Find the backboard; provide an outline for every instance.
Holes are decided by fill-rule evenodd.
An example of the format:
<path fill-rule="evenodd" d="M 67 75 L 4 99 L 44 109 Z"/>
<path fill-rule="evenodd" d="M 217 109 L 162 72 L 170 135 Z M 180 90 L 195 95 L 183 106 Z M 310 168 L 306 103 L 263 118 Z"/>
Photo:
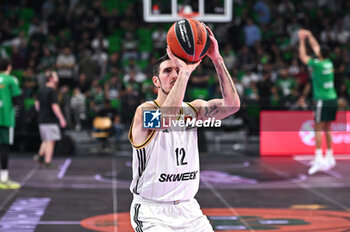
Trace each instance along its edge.
<path fill-rule="evenodd" d="M 211 0 L 209 1 L 201 0 L 143 0 L 143 8 L 144 20 L 147 22 L 174 22 L 179 20 L 183 18 L 194 18 L 201 21 L 206 22 L 230 22 L 232 19 L 233 4 L 233 0 Z"/>

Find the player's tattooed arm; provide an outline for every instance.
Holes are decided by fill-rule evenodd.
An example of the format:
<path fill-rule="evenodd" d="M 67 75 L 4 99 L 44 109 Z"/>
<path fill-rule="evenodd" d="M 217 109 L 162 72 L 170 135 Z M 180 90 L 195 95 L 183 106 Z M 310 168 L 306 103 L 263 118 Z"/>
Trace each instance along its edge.
<path fill-rule="evenodd" d="M 229 94 L 237 95 L 236 94 L 236 90 L 230 74 L 229 73 L 223 61 L 221 61 L 219 62 L 214 64 L 218 74 L 220 87 L 223 98 L 225 98 L 229 96 Z M 229 87 L 226 90 L 225 86 Z"/>
<path fill-rule="evenodd" d="M 216 115 L 219 111 L 219 109 L 217 105 L 215 105 L 208 107 L 209 106 L 204 107 L 204 116 L 206 119 L 209 118 L 215 118 Z"/>
<path fill-rule="evenodd" d="M 208 26 L 206 27 L 209 33 L 209 37 L 211 41 L 211 44 L 207 55 L 212 61 L 215 67 L 218 76 L 220 88 L 221 89 L 222 99 L 213 99 L 209 101 L 197 100 L 192 102 L 193 105 L 199 107 L 198 113 L 198 117 L 201 119 L 213 118 L 218 119 L 222 119 L 227 117 L 233 114 L 239 110 L 240 106 L 240 100 L 238 95 L 233 81 L 224 63 L 224 61 L 220 53 L 218 43 L 213 33 Z"/>

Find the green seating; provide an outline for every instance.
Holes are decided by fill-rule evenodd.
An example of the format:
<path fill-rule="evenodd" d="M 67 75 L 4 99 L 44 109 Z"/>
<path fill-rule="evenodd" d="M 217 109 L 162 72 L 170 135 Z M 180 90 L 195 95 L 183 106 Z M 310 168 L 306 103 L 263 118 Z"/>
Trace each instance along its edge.
<path fill-rule="evenodd" d="M 153 48 L 152 39 L 152 32 L 150 29 L 146 28 L 141 28 L 137 30 L 137 34 L 139 39 L 139 47 L 138 45 L 139 51 L 142 51 L 151 52 Z"/>
<path fill-rule="evenodd" d="M 118 35 L 112 35 L 108 37 L 109 44 L 108 53 L 110 54 L 115 52 L 119 52 L 121 49 L 121 37 Z"/>
<path fill-rule="evenodd" d="M 114 99 L 110 100 L 110 103 L 112 107 L 119 111 L 121 110 L 121 101 L 118 99 Z"/>

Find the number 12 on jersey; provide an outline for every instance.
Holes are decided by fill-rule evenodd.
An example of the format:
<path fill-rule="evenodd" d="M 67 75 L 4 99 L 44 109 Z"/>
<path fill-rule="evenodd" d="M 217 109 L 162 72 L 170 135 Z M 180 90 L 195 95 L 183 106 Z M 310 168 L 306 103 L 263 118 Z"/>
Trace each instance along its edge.
<path fill-rule="evenodd" d="M 185 165 L 188 163 L 185 161 L 185 157 L 186 153 L 184 148 L 176 148 L 175 151 L 177 164 L 178 166 Z"/>

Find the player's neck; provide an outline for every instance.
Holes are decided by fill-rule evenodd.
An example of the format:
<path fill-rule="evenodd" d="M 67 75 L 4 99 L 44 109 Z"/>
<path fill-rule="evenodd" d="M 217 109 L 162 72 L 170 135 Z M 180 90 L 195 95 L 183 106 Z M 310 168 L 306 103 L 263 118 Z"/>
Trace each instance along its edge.
<path fill-rule="evenodd" d="M 56 88 L 56 85 L 54 83 L 50 83 L 50 82 L 46 84 L 46 86 L 54 89 Z"/>
<path fill-rule="evenodd" d="M 154 100 L 161 106 L 165 100 L 167 96 L 168 95 L 162 94 L 158 94 L 157 98 Z"/>

